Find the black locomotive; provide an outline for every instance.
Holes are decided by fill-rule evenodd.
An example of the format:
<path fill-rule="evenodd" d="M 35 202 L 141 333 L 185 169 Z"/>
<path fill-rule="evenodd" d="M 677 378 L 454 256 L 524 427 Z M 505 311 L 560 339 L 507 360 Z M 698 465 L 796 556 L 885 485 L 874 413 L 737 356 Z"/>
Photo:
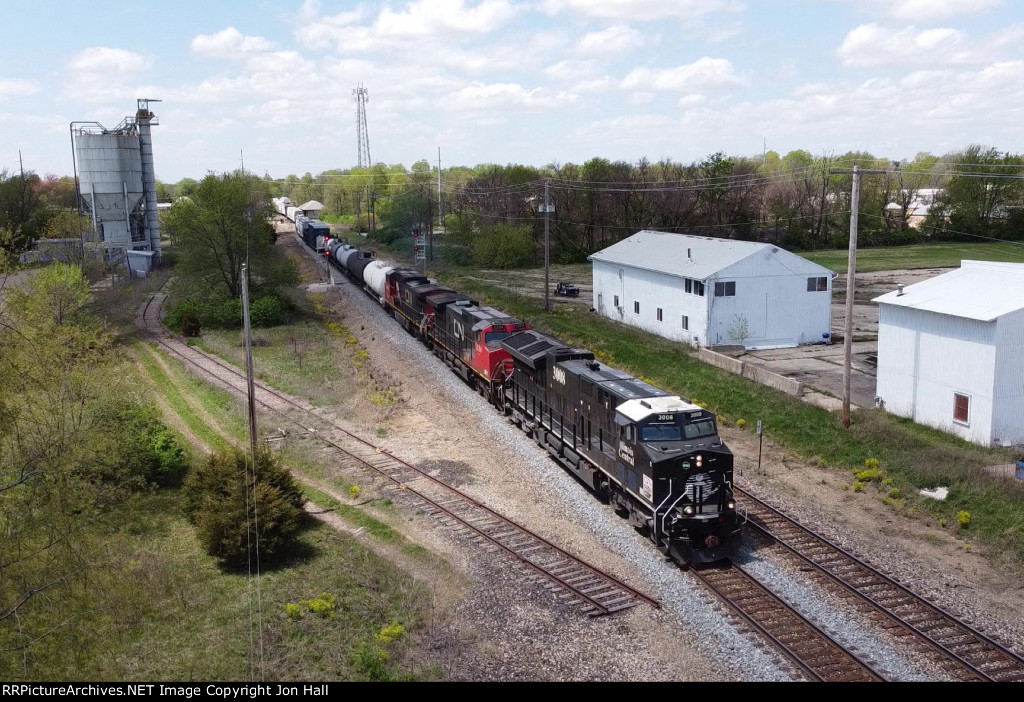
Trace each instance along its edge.
<path fill-rule="evenodd" d="M 621 371 L 599 363 L 589 351 L 570 347 L 552 337 L 530 329 L 509 337 L 501 343 L 514 360 L 514 371 L 505 389 L 506 405 L 515 423 L 531 433 L 535 440 L 602 498 L 610 502 L 634 526 L 646 533 L 663 553 L 683 564 L 713 562 L 729 557 L 742 526 L 733 495 L 733 455 L 718 436 L 714 414 Z"/>
<path fill-rule="evenodd" d="M 332 239 L 323 244 L 303 235 L 304 242 L 314 251 L 322 246 L 326 259 L 507 415 L 581 481 L 651 539 L 664 554 L 682 565 L 710 563 L 730 556 L 743 525 L 733 497 L 733 455 L 718 435 L 714 414 L 621 371 L 597 362 L 591 351 L 566 345 L 499 310 L 481 306 L 468 296 L 441 285 L 398 263 L 374 259 L 373 253 Z"/>

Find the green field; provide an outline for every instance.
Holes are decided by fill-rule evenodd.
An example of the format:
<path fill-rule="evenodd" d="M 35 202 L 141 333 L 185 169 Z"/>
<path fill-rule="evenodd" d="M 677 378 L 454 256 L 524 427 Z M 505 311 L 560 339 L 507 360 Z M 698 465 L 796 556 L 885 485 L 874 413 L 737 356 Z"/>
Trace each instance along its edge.
<path fill-rule="evenodd" d="M 963 259 L 1015 262 L 1024 262 L 1024 242 L 1009 243 L 941 243 L 895 247 L 860 248 L 857 253 L 857 272 L 863 272 L 940 267 L 958 267 Z M 838 272 L 848 270 L 848 249 L 843 249 L 797 252 L 802 257 Z"/>

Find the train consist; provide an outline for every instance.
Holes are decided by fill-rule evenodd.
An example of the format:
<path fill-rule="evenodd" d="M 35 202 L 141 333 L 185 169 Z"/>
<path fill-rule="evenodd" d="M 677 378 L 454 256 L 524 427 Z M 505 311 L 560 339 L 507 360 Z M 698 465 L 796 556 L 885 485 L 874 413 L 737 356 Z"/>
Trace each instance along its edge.
<path fill-rule="evenodd" d="M 714 414 L 624 372 L 598 362 L 592 353 L 531 329 L 528 324 L 395 262 L 376 259 L 373 253 L 330 238 L 322 249 L 299 232 L 308 247 L 322 251 L 328 262 L 378 303 L 392 317 L 534 439 L 601 499 L 611 504 L 666 555 L 682 565 L 710 563 L 728 558 L 737 544 L 742 525 L 733 494 L 733 455 L 718 435 Z"/>
<path fill-rule="evenodd" d="M 320 253 L 325 251 L 327 242 L 331 239 L 330 228 L 328 224 L 315 219 L 307 218 L 302 211 L 293 206 L 289 198 L 283 197 L 272 199 L 272 204 L 277 212 L 294 223 L 296 233 L 310 248 Z"/>

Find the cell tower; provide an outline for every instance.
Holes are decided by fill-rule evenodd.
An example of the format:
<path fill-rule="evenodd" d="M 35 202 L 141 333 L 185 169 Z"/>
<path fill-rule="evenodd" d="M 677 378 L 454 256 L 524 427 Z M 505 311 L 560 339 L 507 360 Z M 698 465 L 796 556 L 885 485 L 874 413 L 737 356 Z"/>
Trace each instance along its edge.
<path fill-rule="evenodd" d="M 359 83 L 357 88 L 353 90 L 353 98 L 357 105 L 357 114 L 358 168 L 371 167 L 372 163 L 370 157 L 366 113 L 366 103 L 368 100 L 368 90 Z"/>

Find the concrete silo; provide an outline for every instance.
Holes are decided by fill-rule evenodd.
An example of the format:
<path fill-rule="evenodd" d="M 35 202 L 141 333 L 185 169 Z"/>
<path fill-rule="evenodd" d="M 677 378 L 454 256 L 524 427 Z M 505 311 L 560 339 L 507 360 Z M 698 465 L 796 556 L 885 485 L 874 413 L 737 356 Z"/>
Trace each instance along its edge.
<path fill-rule="evenodd" d="M 132 251 L 150 251 L 158 260 L 160 251 L 152 141 L 150 127 L 158 122 L 149 108 L 149 100 L 139 100 L 137 114 L 126 118 L 114 128 L 109 129 L 96 122 L 72 122 L 71 127 L 80 202 L 100 236 L 104 247 L 111 254 Z"/>

